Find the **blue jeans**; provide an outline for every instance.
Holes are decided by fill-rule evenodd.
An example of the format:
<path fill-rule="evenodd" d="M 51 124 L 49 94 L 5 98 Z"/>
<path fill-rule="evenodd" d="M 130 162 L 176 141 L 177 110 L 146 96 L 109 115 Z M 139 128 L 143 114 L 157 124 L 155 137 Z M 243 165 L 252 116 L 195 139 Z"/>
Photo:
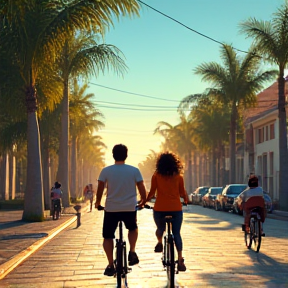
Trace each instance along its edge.
<path fill-rule="evenodd" d="M 156 234 L 157 237 L 162 237 L 165 231 L 166 227 L 165 216 L 172 216 L 172 231 L 174 238 L 175 244 L 177 251 L 182 251 L 183 247 L 183 244 L 180 232 L 183 219 L 183 211 L 153 211 L 154 221 L 157 227 Z"/>

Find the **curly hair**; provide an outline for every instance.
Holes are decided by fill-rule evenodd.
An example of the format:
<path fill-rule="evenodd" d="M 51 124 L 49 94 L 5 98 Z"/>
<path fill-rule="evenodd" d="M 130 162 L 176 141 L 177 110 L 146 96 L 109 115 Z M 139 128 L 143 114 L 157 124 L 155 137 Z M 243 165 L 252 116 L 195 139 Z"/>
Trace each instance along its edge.
<path fill-rule="evenodd" d="M 183 165 L 177 155 L 171 152 L 164 152 L 159 155 L 156 162 L 156 172 L 163 176 L 172 176 L 176 174 L 181 174 L 183 171 Z"/>

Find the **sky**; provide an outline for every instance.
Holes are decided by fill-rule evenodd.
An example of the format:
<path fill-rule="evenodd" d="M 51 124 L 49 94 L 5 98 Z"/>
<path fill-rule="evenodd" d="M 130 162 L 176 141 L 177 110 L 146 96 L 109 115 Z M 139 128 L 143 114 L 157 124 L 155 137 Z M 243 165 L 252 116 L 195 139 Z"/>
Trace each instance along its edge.
<path fill-rule="evenodd" d="M 191 94 L 202 93 L 210 84 L 202 81 L 200 76 L 194 74 L 193 69 L 204 63 L 216 61 L 217 63 L 222 64 L 220 56 L 220 44 L 206 37 L 210 37 L 218 42 L 229 44 L 240 50 L 247 51 L 251 43 L 251 39 L 246 39 L 245 35 L 239 32 L 239 24 L 251 17 L 261 20 L 270 20 L 275 12 L 284 4 L 284 0 L 177 0 L 142 0 L 148 5 L 161 12 L 160 13 L 144 5 L 141 6 L 140 17 L 135 16 L 122 18 L 114 22 L 114 26 L 105 35 L 105 43 L 114 45 L 122 51 L 125 56 L 125 62 L 128 67 L 127 72 L 122 76 L 117 75 L 111 70 L 90 79 L 88 92 L 93 93 L 97 109 L 101 111 L 105 118 L 101 119 L 106 127 L 97 132 L 102 138 L 107 147 L 105 159 L 106 165 L 113 165 L 112 149 L 115 144 L 124 143 L 128 148 L 128 157 L 125 163 L 136 166 L 144 161 L 151 151 L 160 152 L 161 137 L 153 132 L 161 120 L 176 126 L 180 121 L 177 108 L 181 100 Z M 245 54 L 237 51 L 240 56 Z M 162 13 L 172 18 L 165 17 Z M 267 87 L 272 84 L 267 82 Z"/>

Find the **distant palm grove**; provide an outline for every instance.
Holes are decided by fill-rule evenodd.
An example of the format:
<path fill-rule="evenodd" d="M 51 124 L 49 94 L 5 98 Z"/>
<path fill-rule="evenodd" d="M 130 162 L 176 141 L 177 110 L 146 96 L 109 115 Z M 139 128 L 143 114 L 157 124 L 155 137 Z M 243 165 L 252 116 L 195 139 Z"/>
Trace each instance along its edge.
<path fill-rule="evenodd" d="M 105 164 L 104 153 L 106 146 L 96 132 L 104 126 L 104 115 L 98 110 L 92 94 L 87 92 L 89 78 L 111 70 L 120 75 L 127 71 L 124 56 L 118 47 L 103 42 L 103 36 L 116 18 L 130 16 L 139 16 L 140 8 L 138 0 L 70 0 L 66 1 L 54 0 L 8 0 L 0 2 L 0 201 L 24 197 L 23 220 L 43 221 L 45 210 L 50 208 L 50 189 L 56 179 L 63 185 L 63 207 L 68 207 L 73 199 L 81 198 L 83 186 L 95 180 L 95 176 Z M 237 145 L 243 141 L 243 110 L 256 106 L 257 94 L 273 81 L 278 80 L 279 154 L 280 173 L 279 182 L 281 209 L 288 210 L 288 163 L 286 107 L 284 70 L 287 66 L 288 58 L 288 5 L 286 1 L 273 15 L 271 20 L 266 22 L 252 18 L 239 23 L 239 30 L 254 41 L 246 53 L 238 53 L 232 45 L 224 44 L 219 48 L 221 63 L 207 62 L 193 68 L 194 72 L 202 77 L 209 87 L 201 94 L 186 96 L 179 104 L 179 124 L 174 126 L 165 121 L 160 121 L 154 131 L 163 136 L 162 149 L 174 151 L 185 161 L 185 184 L 188 193 L 197 185 L 204 185 L 206 181 L 213 187 L 235 182 L 235 159 Z M 139 166 L 145 178 L 149 178 L 152 174 L 158 152 L 153 151 Z M 225 157 L 229 156 L 229 169 L 225 171 Z M 268 69 L 266 64 L 273 64 L 274 70 Z M 205 174 L 209 175 L 209 179 L 205 179 Z"/>

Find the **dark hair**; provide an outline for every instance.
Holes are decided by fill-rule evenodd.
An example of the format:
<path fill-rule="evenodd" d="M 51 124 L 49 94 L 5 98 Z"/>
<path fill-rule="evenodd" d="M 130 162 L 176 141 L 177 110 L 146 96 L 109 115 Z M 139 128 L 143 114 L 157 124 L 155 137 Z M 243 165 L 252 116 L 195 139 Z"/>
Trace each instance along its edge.
<path fill-rule="evenodd" d="M 258 187 L 258 178 L 256 176 L 252 176 L 248 181 L 248 186 L 251 187 Z"/>
<path fill-rule="evenodd" d="M 125 161 L 127 157 L 128 150 L 126 146 L 122 144 L 118 144 L 114 146 L 112 151 L 114 160 L 117 161 Z"/>
<path fill-rule="evenodd" d="M 177 155 L 171 152 L 166 152 L 162 153 L 158 156 L 156 164 L 156 172 L 164 176 L 171 176 L 175 174 L 181 174 L 181 173 L 183 170 L 183 165 Z"/>
<path fill-rule="evenodd" d="M 61 187 L 61 184 L 59 182 L 55 182 L 54 187 L 57 189 Z"/>

